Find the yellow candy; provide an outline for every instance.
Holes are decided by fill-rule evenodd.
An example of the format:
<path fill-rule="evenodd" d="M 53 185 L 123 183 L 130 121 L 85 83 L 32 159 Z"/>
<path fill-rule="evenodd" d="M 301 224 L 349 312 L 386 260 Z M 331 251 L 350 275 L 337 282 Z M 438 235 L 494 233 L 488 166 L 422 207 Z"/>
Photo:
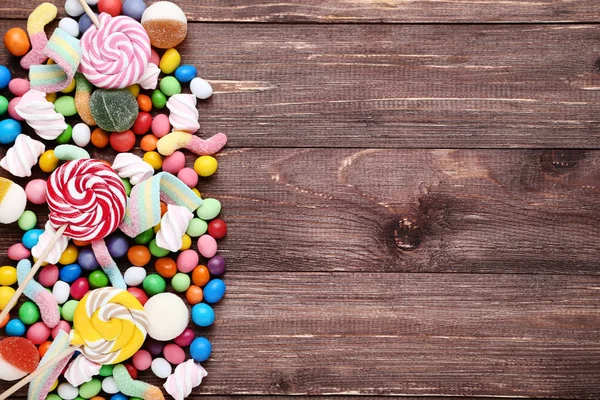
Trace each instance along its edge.
<path fill-rule="evenodd" d="M 155 170 L 159 170 L 162 166 L 162 160 L 163 162 L 162 156 L 158 153 L 154 151 L 149 151 L 151 152 L 146 152 L 143 157 L 143 160 L 147 163 L 151 165 Z"/>
<path fill-rule="evenodd" d="M 0 289 L 0 310 L 3 310 L 6 306 L 14 294 L 16 290 L 9 286 L 1 286 Z"/>
<path fill-rule="evenodd" d="M 184 234 L 182 238 L 182 247 L 181 245 L 180 251 L 182 251 L 190 249 L 192 242 L 190 235 Z"/>
<path fill-rule="evenodd" d="M 160 65 L 159 66 L 162 72 L 166 74 L 170 74 L 174 72 L 179 66 L 181 62 L 181 57 L 179 53 L 176 49 L 172 48 L 166 51 L 162 57 L 160 61 Z"/>
<path fill-rule="evenodd" d="M 62 93 L 70 93 L 74 91 L 76 87 L 76 81 L 74 78 L 69 85 L 68 87 L 63 90 L 62 89 Z"/>
<path fill-rule="evenodd" d="M 160 229 L 160 223 L 158 224 L 157 225 L 153 227 L 154 232 L 157 233 Z"/>
<path fill-rule="evenodd" d="M 2 266 L 4 267 L 0 267 L 0 285 L 9 286 L 15 284 L 17 281 L 17 272 L 15 267 L 9 266 Z"/>
<path fill-rule="evenodd" d="M 139 96 L 140 92 L 140 86 L 139 84 L 135 84 L 128 87 L 127 88 L 133 95 L 133 96 L 137 98 Z"/>
<path fill-rule="evenodd" d="M 67 246 L 67 247 L 62 254 L 59 260 L 59 263 L 63 265 L 69 265 L 75 263 L 77 260 L 78 255 L 78 251 L 77 247 L 71 244 Z"/>
<path fill-rule="evenodd" d="M 53 172 L 58 166 L 59 160 L 54 154 L 54 150 L 46 150 L 40 157 L 38 162 L 41 170 L 48 173 Z"/>
<path fill-rule="evenodd" d="M 57 94 L 55 93 L 48 93 L 46 96 L 46 100 L 52 103 L 54 103 L 55 102 L 57 98 Z"/>
<path fill-rule="evenodd" d="M 197 188 L 192 188 L 191 190 L 199 197 L 201 198 L 201 194 Z"/>
<path fill-rule="evenodd" d="M 56 388 L 58 385 L 59 381 L 57 379 L 53 384 L 49 390 L 51 392 L 56 389 Z"/>
<path fill-rule="evenodd" d="M 200 176 L 204 177 L 208 177 L 214 174 L 218 167 L 218 162 L 215 157 L 209 156 L 201 156 L 195 161 L 194 165 L 194 169 L 196 173 Z"/>

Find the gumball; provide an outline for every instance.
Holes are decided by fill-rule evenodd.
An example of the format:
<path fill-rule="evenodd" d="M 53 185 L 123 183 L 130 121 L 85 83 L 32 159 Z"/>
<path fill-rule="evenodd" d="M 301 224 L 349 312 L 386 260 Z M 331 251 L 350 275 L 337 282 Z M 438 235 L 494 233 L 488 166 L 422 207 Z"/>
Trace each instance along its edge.
<path fill-rule="evenodd" d="M 144 304 L 148 301 L 148 297 L 143 290 L 140 289 L 135 287 L 131 287 L 126 290 L 135 297 L 139 301 L 141 305 L 146 305 Z"/>
<path fill-rule="evenodd" d="M 208 304 L 200 303 L 193 306 L 191 313 L 192 321 L 197 325 L 201 327 L 207 327 L 213 324 L 215 317 L 214 311 Z"/>
<path fill-rule="evenodd" d="M 25 325 L 18 319 L 12 319 L 6 324 L 5 329 L 5 334 L 8 336 L 21 336 L 25 335 L 26 329 Z"/>
<path fill-rule="evenodd" d="M 57 281 L 59 277 L 59 268 L 55 265 L 50 264 L 45 266 L 41 269 L 39 274 L 38 281 L 41 284 L 46 287 L 52 287 Z"/>
<path fill-rule="evenodd" d="M 207 266 L 211 274 L 214 275 L 218 276 L 224 274 L 226 267 L 225 261 L 222 256 L 217 255 L 213 257 L 208 261 Z"/>
<path fill-rule="evenodd" d="M 197 265 L 199 261 L 199 257 L 197 252 L 193 250 L 186 250 L 181 252 L 177 258 L 177 268 L 180 272 L 187 273 L 192 272 Z"/>
<path fill-rule="evenodd" d="M 113 258 L 120 258 L 126 255 L 128 251 L 129 247 L 128 239 L 124 235 L 116 233 L 106 238 L 106 243 L 108 250 L 110 254 Z"/>
<path fill-rule="evenodd" d="M 209 235 L 216 239 L 218 239 L 222 238 L 226 235 L 227 231 L 227 227 L 224 221 L 220 219 L 215 219 L 211 221 L 210 221 L 208 225 L 208 231 Z"/>
<path fill-rule="evenodd" d="M 31 325 L 39 321 L 41 315 L 38 306 L 34 302 L 30 301 L 25 301 L 19 309 L 18 314 L 19 318 L 23 323 L 27 325 Z"/>
<path fill-rule="evenodd" d="M 202 156 L 197 158 L 194 164 L 194 171 L 200 176 L 204 177 L 208 177 L 214 174 L 218 167 L 218 162 L 215 157 L 209 156 Z"/>
<path fill-rule="evenodd" d="M 135 368 L 140 371 L 144 371 L 150 368 L 152 360 L 152 356 L 149 351 L 143 349 L 139 349 L 134 355 L 132 361 Z"/>
<path fill-rule="evenodd" d="M 203 292 L 201 288 L 195 285 L 190 285 L 186 291 L 186 299 L 190 305 L 195 305 L 199 303 L 203 300 Z"/>
<path fill-rule="evenodd" d="M 217 302 L 222 299 L 224 295 L 226 290 L 226 286 L 223 280 L 219 279 L 213 279 L 205 286 L 203 290 L 204 300 L 208 303 L 212 304 Z"/>
<path fill-rule="evenodd" d="M 198 183 L 198 177 L 197 173 L 191 168 L 187 167 L 182 169 L 177 173 L 177 177 L 189 187 L 191 188 L 196 186 Z"/>
<path fill-rule="evenodd" d="M 131 129 L 135 135 L 141 135 L 145 134 L 150 130 L 153 120 L 151 114 L 142 111 L 138 115 Z"/>
<path fill-rule="evenodd" d="M 128 260 L 135 266 L 141 267 L 147 265 L 151 258 L 151 255 L 147 247 L 141 245 L 137 245 L 130 248 L 127 253 Z"/>
<path fill-rule="evenodd" d="M 90 289 L 88 281 L 86 278 L 80 277 L 82 278 L 79 278 L 72 284 L 70 292 L 73 299 L 79 300 L 83 298 L 83 297 Z"/>
<path fill-rule="evenodd" d="M 18 135 L 21 135 L 22 129 L 20 122 L 11 118 L 0 121 L 0 144 L 10 144 L 14 143 Z"/>
<path fill-rule="evenodd" d="M 170 343 L 164 346 L 163 353 L 165 359 L 169 362 L 174 365 L 179 365 L 185 361 L 186 355 L 183 349 L 176 344 Z"/>
<path fill-rule="evenodd" d="M 209 270 L 206 266 L 202 265 L 199 265 L 193 270 L 192 275 L 192 280 L 195 285 L 202 287 L 206 285 L 209 282 L 210 278 L 210 274 Z"/>
<path fill-rule="evenodd" d="M 212 351 L 212 347 L 210 343 L 206 338 L 202 337 L 197 337 L 190 345 L 190 354 L 195 361 L 200 362 L 204 362 L 209 358 Z"/>
<path fill-rule="evenodd" d="M 109 141 L 111 146 L 115 151 L 122 152 L 127 152 L 132 149 L 135 145 L 135 134 L 131 130 L 127 130 L 123 132 L 113 132 L 110 134 Z"/>
<path fill-rule="evenodd" d="M 175 276 L 177 272 L 177 264 L 172 258 L 164 257 L 156 260 L 155 264 L 155 268 L 157 273 L 164 278 L 171 278 Z"/>
<path fill-rule="evenodd" d="M 214 256 L 217 252 L 217 245 L 216 241 L 212 236 L 208 235 L 202 235 L 198 240 L 197 244 L 198 250 L 201 255 L 206 258 L 210 258 Z"/>
<path fill-rule="evenodd" d="M 77 259 L 78 264 L 84 269 L 89 271 L 94 270 L 99 267 L 98 261 L 97 261 L 92 249 L 88 246 L 87 246 L 80 249 Z"/>
<path fill-rule="evenodd" d="M 155 135 L 151 134 L 147 134 L 141 139 L 140 143 L 140 147 L 145 151 L 152 151 L 156 150 L 157 146 L 158 139 Z"/>
<path fill-rule="evenodd" d="M 166 135 L 171 131 L 171 127 L 168 116 L 164 114 L 159 114 L 154 117 L 151 126 L 152 133 L 157 137 L 160 138 Z"/>
<path fill-rule="evenodd" d="M 166 283 L 164 279 L 160 275 L 156 274 L 150 274 L 145 278 L 143 282 L 143 286 L 144 290 L 147 295 L 152 296 L 164 292 L 166 288 Z"/>
<path fill-rule="evenodd" d="M 67 265 L 62 268 L 59 273 L 59 279 L 63 281 L 68 283 L 72 283 L 80 277 L 82 273 L 82 267 L 78 264 L 74 263 L 74 264 Z"/>
<path fill-rule="evenodd" d="M 107 13 L 114 17 L 120 15 L 122 10 L 122 5 L 121 0 L 98 0 L 98 11 L 101 13 Z"/>
<path fill-rule="evenodd" d="M 51 334 L 51 330 L 42 322 L 37 322 L 28 328 L 26 336 L 31 342 L 36 345 L 39 345 L 48 340 Z"/>
<path fill-rule="evenodd" d="M 95 147 L 100 148 L 104 148 L 109 144 L 109 140 L 110 136 L 108 132 L 100 128 L 97 128 L 92 131 L 91 136 L 91 142 Z"/>
<path fill-rule="evenodd" d="M 18 57 L 25 55 L 29 50 L 31 45 L 27 33 L 23 29 L 15 27 L 8 30 L 4 37 L 4 44 L 11 55 Z"/>

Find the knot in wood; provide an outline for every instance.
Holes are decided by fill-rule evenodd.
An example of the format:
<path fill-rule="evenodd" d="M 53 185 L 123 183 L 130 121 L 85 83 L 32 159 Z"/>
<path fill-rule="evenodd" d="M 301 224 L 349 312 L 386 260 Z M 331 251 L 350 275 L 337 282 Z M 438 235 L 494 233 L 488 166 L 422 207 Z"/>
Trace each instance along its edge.
<path fill-rule="evenodd" d="M 394 231 L 394 240 L 397 247 L 404 251 L 412 251 L 418 248 L 422 242 L 422 231 L 420 226 L 408 218 L 402 218 L 398 223 Z"/>
<path fill-rule="evenodd" d="M 585 152 L 581 150 L 571 149 L 565 149 L 561 150 L 548 150 L 543 152 L 541 158 L 541 163 L 544 170 L 549 173 L 558 174 L 564 173 L 568 170 L 577 166 L 580 161 L 585 157 Z"/>

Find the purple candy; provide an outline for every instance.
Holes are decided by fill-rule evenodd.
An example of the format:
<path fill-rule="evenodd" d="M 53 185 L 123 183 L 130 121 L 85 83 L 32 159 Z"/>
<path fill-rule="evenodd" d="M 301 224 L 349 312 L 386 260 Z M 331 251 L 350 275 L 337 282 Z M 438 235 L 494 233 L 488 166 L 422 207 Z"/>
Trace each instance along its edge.
<path fill-rule="evenodd" d="M 122 14 L 139 21 L 140 21 L 144 12 L 146 8 L 146 4 L 145 4 L 144 0 L 127 0 L 123 3 L 122 10 Z"/>
<path fill-rule="evenodd" d="M 208 264 L 207 262 L 207 267 L 212 275 L 214 275 L 218 276 L 224 274 L 226 265 L 225 266 L 225 261 L 222 256 L 217 255 L 209 259 Z"/>
<path fill-rule="evenodd" d="M 106 243 L 108 250 L 110 254 L 113 258 L 120 258 L 126 255 L 129 248 L 128 240 L 124 235 L 120 234 L 115 234 L 110 236 L 106 239 Z"/>
<path fill-rule="evenodd" d="M 79 30 L 81 34 L 85 33 L 93 24 L 90 18 L 87 14 L 84 13 L 80 18 L 79 21 Z M 98 15 L 94 13 L 97 17 Z"/>
<path fill-rule="evenodd" d="M 162 352 L 164 345 L 164 343 L 149 337 L 147 337 L 144 346 L 152 355 L 154 357 L 155 357 L 159 356 Z"/>
<path fill-rule="evenodd" d="M 87 246 L 80 249 L 78 256 L 78 263 L 83 269 L 88 270 L 93 270 L 98 269 L 99 265 L 94 254 L 92 248 Z"/>

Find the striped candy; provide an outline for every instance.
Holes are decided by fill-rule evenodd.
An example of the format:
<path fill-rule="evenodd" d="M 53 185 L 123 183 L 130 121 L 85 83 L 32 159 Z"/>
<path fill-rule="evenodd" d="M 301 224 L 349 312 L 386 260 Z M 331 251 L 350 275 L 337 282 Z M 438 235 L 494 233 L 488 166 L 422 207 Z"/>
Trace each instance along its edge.
<path fill-rule="evenodd" d="M 146 32 L 142 25 L 133 19 L 125 16 L 112 17 L 108 14 L 102 13 L 99 18 L 100 22 L 100 28 L 92 27 L 86 31 L 81 39 L 82 55 L 80 70 L 91 83 L 100 88 L 111 89 L 125 88 L 135 83 L 141 78 L 149 63 L 151 51 L 150 41 Z"/>
<path fill-rule="evenodd" d="M 65 224 L 68 225 L 64 235 L 77 240 L 86 241 L 94 241 L 105 237 L 116 230 L 125 213 L 126 203 L 126 195 L 124 186 L 118 175 L 107 165 L 100 161 L 92 159 L 82 159 L 68 162 L 59 167 L 50 177 L 47 187 L 47 200 L 50 211 L 49 220 L 55 229 Z"/>

